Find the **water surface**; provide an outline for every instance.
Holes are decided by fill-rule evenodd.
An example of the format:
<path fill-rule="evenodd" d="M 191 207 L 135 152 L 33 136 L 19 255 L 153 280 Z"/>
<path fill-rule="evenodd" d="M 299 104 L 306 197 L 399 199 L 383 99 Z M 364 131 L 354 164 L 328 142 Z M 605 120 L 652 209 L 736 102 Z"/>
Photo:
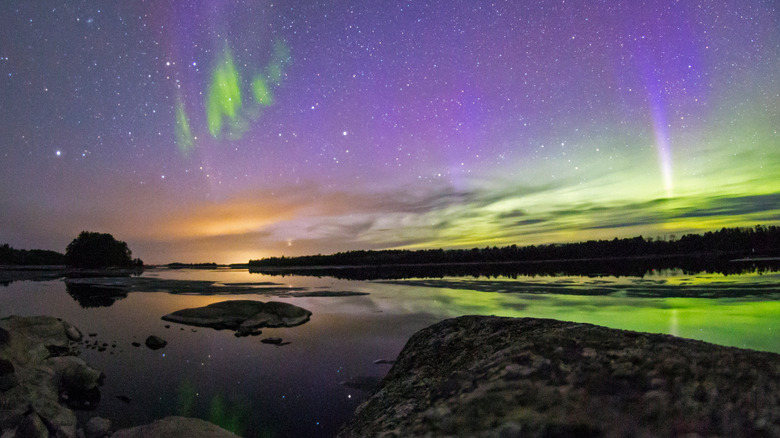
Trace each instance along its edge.
<path fill-rule="evenodd" d="M 111 419 L 117 428 L 140 424 L 169 415 L 185 415 L 203 418 L 246 436 L 332 436 L 369 392 L 362 387 L 378 381 L 391 365 L 373 363 L 379 359 L 394 359 L 414 332 L 443 319 L 466 314 L 553 318 L 647 332 L 665 333 L 732 346 L 780 353 L 780 274 L 688 274 L 678 271 L 651 272 L 642 277 L 531 276 L 505 277 L 453 277 L 383 281 L 338 280 L 330 277 L 268 276 L 237 270 L 159 270 L 145 271 L 143 278 L 216 281 L 226 289 L 219 295 L 177 294 L 162 292 L 133 292 L 101 306 L 83 308 L 66 290 L 63 281 L 15 282 L 0 289 L 0 316 L 45 314 L 60 317 L 76 325 L 105 351 L 85 348 L 82 357 L 107 375 L 98 407 L 94 411 L 78 413 L 82 420 L 97 415 Z M 160 320 L 162 316 L 173 311 L 231 299 L 277 300 L 295 304 L 314 312 L 309 323 L 293 328 L 265 329 L 260 337 L 236 338 L 232 332 L 185 326 Z M 281 288 L 366 292 L 364 296 L 328 297 L 287 297 Z M 132 342 L 142 342 L 149 334 L 165 338 L 169 345 L 158 351 L 132 346 Z M 260 283 L 257 294 L 231 294 L 231 283 Z M 276 336 L 291 343 L 280 347 L 260 343 L 262 337 Z M 277 283 L 277 298 L 263 292 L 268 283 Z"/>

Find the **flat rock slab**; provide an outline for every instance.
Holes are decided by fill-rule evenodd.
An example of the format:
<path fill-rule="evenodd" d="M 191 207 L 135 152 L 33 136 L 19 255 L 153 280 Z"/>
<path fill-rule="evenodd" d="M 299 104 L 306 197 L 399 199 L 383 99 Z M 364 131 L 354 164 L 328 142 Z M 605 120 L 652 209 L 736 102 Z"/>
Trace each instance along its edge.
<path fill-rule="evenodd" d="M 780 436 L 780 355 L 722 346 L 665 335 L 639 333 L 583 324 L 542 319 L 465 316 L 441 322 L 414 334 L 373 396 L 358 407 L 352 420 L 339 432 L 341 437 L 376 436 L 472 436 L 476 437 L 629 436 Z"/>
<path fill-rule="evenodd" d="M 178 438 L 238 438 L 238 436 L 209 422 L 195 418 L 183 417 L 166 417 L 150 424 L 117 431 L 110 436 L 113 438 L 144 438 L 155 437 Z"/>
<path fill-rule="evenodd" d="M 266 327 L 290 327 L 300 325 L 308 321 L 311 315 L 310 311 L 291 304 L 271 301 L 265 302 L 246 300 L 235 300 L 215 303 L 203 307 L 180 310 L 162 317 L 163 320 L 185 324 L 219 329 L 248 330 Z"/>

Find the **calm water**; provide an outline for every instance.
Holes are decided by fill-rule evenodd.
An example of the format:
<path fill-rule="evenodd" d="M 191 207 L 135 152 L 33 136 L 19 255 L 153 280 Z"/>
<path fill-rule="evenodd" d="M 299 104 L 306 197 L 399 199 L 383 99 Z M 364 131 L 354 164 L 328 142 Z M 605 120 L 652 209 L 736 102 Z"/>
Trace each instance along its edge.
<path fill-rule="evenodd" d="M 217 281 L 221 283 L 273 282 L 292 287 L 370 293 L 365 296 L 337 297 L 275 298 L 262 295 L 179 295 L 157 292 L 134 292 L 107 307 L 83 308 L 67 293 L 63 281 L 15 282 L 0 288 L 0 316 L 45 314 L 65 318 L 86 333 L 97 334 L 89 339 L 108 344 L 105 352 L 85 348 L 82 358 L 107 374 L 100 404 L 94 411 L 78 413 L 83 420 L 96 415 L 111 419 L 117 428 L 140 424 L 172 414 L 201 417 L 246 436 L 332 436 L 369 393 L 342 382 L 373 382 L 385 375 L 391 365 L 373 364 L 376 359 L 394 359 L 415 331 L 446 318 L 467 314 L 541 317 L 591 323 L 622 329 L 673 334 L 720 344 L 780 353 L 780 273 L 725 275 L 712 274 L 688 275 L 672 271 L 637 277 L 584 277 L 452 278 L 382 282 L 338 280 L 326 277 L 273 277 L 236 270 L 190 271 L 150 270 L 143 276 L 169 279 Z M 293 328 L 265 329 L 260 337 L 236 338 L 232 332 L 170 324 L 159 319 L 172 311 L 232 299 L 278 300 L 292 303 L 314 312 L 309 323 Z M 169 345 L 156 351 L 130 345 L 153 334 L 165 338 Z M 291 344 L 279 347 L 259 342 L 265 336 L 279 336 Z M 718 298 L 690 298 L 704 294 Z"/>

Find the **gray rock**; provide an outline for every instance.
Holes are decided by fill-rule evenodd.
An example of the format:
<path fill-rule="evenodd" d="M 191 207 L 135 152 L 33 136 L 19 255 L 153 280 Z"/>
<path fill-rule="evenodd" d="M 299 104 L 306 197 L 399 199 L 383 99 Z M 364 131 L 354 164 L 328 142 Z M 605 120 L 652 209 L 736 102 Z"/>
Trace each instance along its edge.
<path fill-rule="evenodd" d="M 638 333 L 582 324 L 543 319 L 466 316 L 441 322 L 414 334 L 374 394 L 356 410 L 356 414 L 338 434 L 342 437 L 373 436 L 431 436 L 450 435 L 484 437 L 615 436 L 780 436 L 780 355 L 721 346 L 665 335 Z"/>
<path fill-rule="evenodd" d="M 5 356 L 0 356 L 6 358 L 13 357 L 14 365 L 23 366 L 30 363 L 37 363 L 51 356 L 52 351 L 67 352 L 71 347 L 70 341 L 67 336 L 65 324 L 56 318 L 45 316 L 37 316 L 27 317 L 11 316 L 0 320 L 0 328 L 6 330 L 11 333 L 8 342 L 1 346 Z"/>
<path fill-rule="evenodd" d="M 15 370 L 13 363 L 8 360 L 4 359 L 0 359 L 0 391 L 5 391 L 15 386 L 19 383 L 16 375 Z"/>
<path fill-rule="evenodd" d="M 17 427 L 15 436 L 18 438 L 49 438 L 49 431 L 41 418 L 35 412 L 31 412 L 23 418 Z"/>
<path fill-rule="evenodd" d="M 72 356 L 51 357 L 44 362 L 44 365 L 54 371 L 54 375 L 58 377 L 58 385 L 60 389 L 65 390 L 72 394 L 77 393 L 81 393 L 93 390 L 97 388 L 101 379 L 101 372 L 90 367 L 82 359 Z"/>
<path fill-rule="evenodd" d="M 85 438 L 102 438 L 110 434 L 111 428 L 111 421 L 107 419 L 99 417 L 93 417 L 88 421 L 84 427 Z"/>
<path fill-rule="evenodd" d="M 79 329 L 72 325 L 68 323 L 63 321 L 65 325 L 66 331 L 66 335 L 71 341 L 78 342 L 83 339 L 83 335 Z"/>
<path fill-rule="evenodd" d="M 157 336 L 152 335 L 147 337 L 145 341 L 145 345 L 149 348 L 153 350 L 157 350 L 162 348 L 167 345 L 167 341 Z"/>
<path fill-rule="evenodd" d="M 163 320 L 197 326 L 209 327 L 218 329 L 247 330 L 258 329 L 266 327 L 290 327 L 299 325 L 308 321 L 311 315 L 310 311 L 291 304 L 279 302 L 266 302 L 243 300 L 234 300 L 215 303 L 204 307 L 179 310 L 162 317 Z"/>
<path fill-rule="evenodd" d="M 60 397 L 67 397 L 69 403 L 86 391 L 93 397 L 99 394 L 98 387 L 101 374 L 87 365 L 84 361 L 73 356 L 78 353 L 78 344 L 69 339 L 68 330 L 71 325 L 56 318 L 43 316 L 25 317 L 12 316 L 0 320 L 0 327 L 8 333 L 8 341 L 0 346 L 0 360 L 4 364 L 3 388 L 0 415 L 0 429 L 9 430 L 20 428 L 33 436 L 39 430 L 39 420 L 51 434 L 64 437 L 74 437 L 76 433 L 76 416 L 68 407 L 60 404 Z M 7 380 L 11 375 L 15 382 L 12 386 Z M 31 411 L 39 418 L 31 417 Z"/>
<path fill-rule="evenodd" d="M 117 431 L 110 436 L 113 438 L 142 438 L 155 437 L 178 438 L 238 438 L 238 436 L 209 422 L 195 418 L 179 417 L 166 417 L 150 424 Z"/>

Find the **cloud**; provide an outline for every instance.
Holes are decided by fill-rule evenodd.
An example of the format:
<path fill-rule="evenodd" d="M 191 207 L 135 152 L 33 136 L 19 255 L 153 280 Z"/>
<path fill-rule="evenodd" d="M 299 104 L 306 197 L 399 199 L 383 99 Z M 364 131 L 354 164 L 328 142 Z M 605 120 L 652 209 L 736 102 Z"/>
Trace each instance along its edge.
<path fill-rule="evenodd" d="M 245 262 L 250 259 L 276 255 L 297 255 L 362 249 L 460 247 L 545 243 L 697 231 L 704 227 L 754 225 L 757 218 L 779 221 L 780 192 L 759 195 L 723 194 L 706 196 L 694 194 L 675 198 L 643 197 L 653 192 L 620 191 L 625 182 L 606 177 L 578 185 L 568 181 L 536 186 L 492 181 L 473 181 L 458 188 L 446 183 L 400 186 L 370 191 L 329 190 L 320 185 L 306 184 L 270 189 L 250 189 L 225 198 L 200 194 L 179 196 L 161 183 L 138 186 L 117 179 L 113 185 L 85 188 L 82 197 L 62 204 L 57 193 L 39 193 L 34 196 L 53 198 L 52 203 L 6 200 L 7 213 L 0 218 L 0 226 L 15 226 L 14 231 L 24 233 L 26 225 L 40 235 L 57 240 L 62 248 L 82 229 L 109 232 L 128 242 L 135 255 L 149 262 Z M 48 209 L 60 212 L 56 222 Z M 101 204 L 91 201 L 106 198 Z M 77 184 L 86 184 L 85 177 Z"/>
<path fill-rule="evenodd" d="M 780 211 L 780 193 L 772 193 L 774 194 L 743 196 L 722 196 L 706 198 L 702 202 L 703 206 L 696 208 L 690 208 L 679 213 L 674 217 L 681 218 L 695 218 L 719 216 L 746 215 L 757 213 L 774 213 L 776 216 Z"/>

